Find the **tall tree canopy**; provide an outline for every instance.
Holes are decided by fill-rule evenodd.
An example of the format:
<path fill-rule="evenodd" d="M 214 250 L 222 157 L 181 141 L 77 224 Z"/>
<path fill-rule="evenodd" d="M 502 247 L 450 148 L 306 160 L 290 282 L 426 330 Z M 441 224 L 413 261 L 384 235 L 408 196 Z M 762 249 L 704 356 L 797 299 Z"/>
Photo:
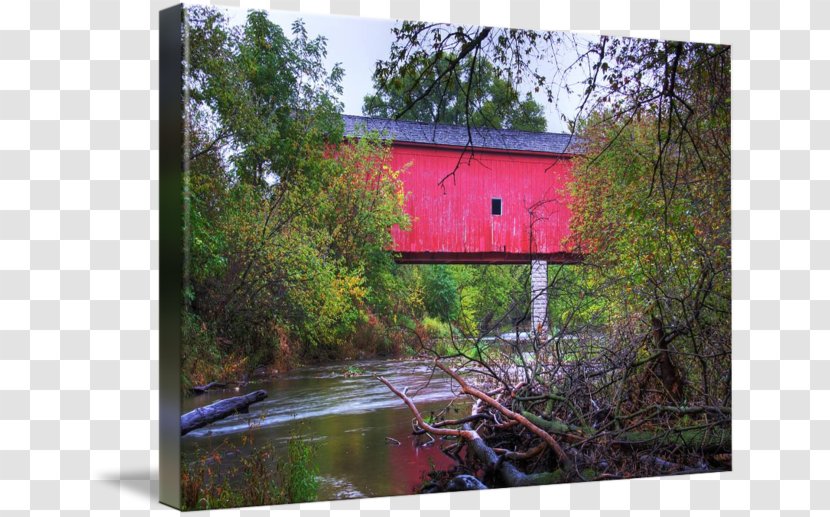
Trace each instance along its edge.
<path fill-rule="evenodd" d="M 389 147 L 372 136 L 344 143 L 338 95 L 343 71 L 337 65 L 328 71 L 323 65 L 327 45 L 324 37 L 310 38 L 300 20 L 288 35 L 262 12 L 252 11 L 243 25 L 233 25 L 215 8 L 191 7 L 186 10 L 187 52 L 186 68 L 187 182 L 188 270 L 186 284 L 185 370 L 193 382 L 232 376 L 211 371 L 212 366 L 254 368 L 269 361 L 300 353 L 322 354 L 347 345 L 358 328 L 378 315 L 387 316 L 397 304 L 398 291 L 392 269 L 390 226 L 407 224 L 398 172 L 390 167 Z"/>
<path fill-rule="evenodd" d="M 447 55 L 439 58 L 420 56 L 399 69 L 392 77 L 377 72 L 373 77 L 375 93 L 365 96 L 363 110 L 364 115 L 386 118 L 461 125 L 469 123 L 473 126 L 534 131 L 539 132 L 547 130 L 543 106 L 536 102 L 528 92 L 523 97 L 511 82 L 509 77 L 503 77 L 486 57 L 468 57 L 460 61 L 456 55 Z M 431 88 L 439 80 L 441 85 Z"/>
<path fill-rule="evenodd" d="M 730 319 L 730 81 L 728 48 L 701 44 L 644 40 L 614 40 L 605 42 L 605 54 L 613 60 L 614 67 L 597 67 L 606 85 L 595 101 L 598 108 L 580 125 L 585 144 L 584 155 L 577 161 L 572 187 L 574 244 L 590 255 L 585 277 L 592 289 L 599 287 L 612 302 L 607 308 L 612 321 L 632 331 L 647 329 L 651 332 L 649 350 L 656 353 L 660 382 L 676 401 L 689 397 L 711 404 L 726 404 L 729 399 Z"/>

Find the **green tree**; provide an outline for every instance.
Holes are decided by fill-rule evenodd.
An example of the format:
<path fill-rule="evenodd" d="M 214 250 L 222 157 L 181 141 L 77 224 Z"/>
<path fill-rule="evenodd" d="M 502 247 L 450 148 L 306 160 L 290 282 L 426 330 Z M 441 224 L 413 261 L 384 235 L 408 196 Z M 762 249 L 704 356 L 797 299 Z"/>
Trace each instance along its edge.
<path fill-rule="evenodd" d="M 713 176 L 673 150 L 663 158 L 675 175 L 670 205 L 651 185 L 656 155 L 661 152 L 653 121 L 647 118 L 614 128 L 597 117 L 589 120 L 582 133 L 590 138 L 586 156 L 577 161 L 572 186 L 574 243 L 588 255 L 588 266 L 581 273 L 587 289 L 602 292 L 605 302 L 593 309 L 605 311 L 606 321 L 620 327 L 632 324 L 650 336 L 643 349 L 662 362 L 659 369 L 661 382 L 674 399 L 683 398 L 684 384 L 695 387 L 708 405 L 728 399 L 728 360 L 730 325 L 729 211 L 720 205 L 728 201 L 728 168 Z"/>
<path fill-rule="evenodd" d="M 602 39 L 593 44 L 598 53 L 617 65 L 604 67 L 600 61 L 595 68 L 595 84 L 606 84 L 594 99 L 598 109 L 580 123 L 585 152 L 574 168 L 574 241 L 598 268 L 587 269 L 587 278 L 609 301 L 609 316 L 618 328 L 625 327 L 648 334 L 647 351 L 652 354 L 661 383 L 673 400 L 694 396 L 707 404 L 729 404 L 730 313 L 730 73 L 728 48 L 694 43 Z"/>
<path fill-rule="evenodd" d="M 464 59 L 450 72 L 450 68 L 457 56 L 447 56 L 439 59 L 424 57 L 411 61 L 390 78 L 376 72 L 374 79 L 375 93 L 365 96 L 363 110 L 364 115 L 386 118 L 450 124 L 466 124 L 468 120 L 472 126 L 542 132 L 547 128 L 543 107 L 535 101 L 529 93 L 522 96 L 507 77 L 502 77 L 491 63 L 483 57 Z M 437 87 L 430 87 L 444 77 L 448 77 Z"/>
<path fill-rule="evenodd" d="M 449 267 L 442 265 L 426 266 L 424 270 L 424 287 L 425 291 L 424 304 L 428 314 L 445 322 L 454 322 L 458 317 L 461 309 L 457 282 L 450 272 Z"/>
<path fill-rule="evenodd" d="M 455 323 L 466 335 L 475 336 L 486 334 L 499 334 L 505 331 L 515 330 L 515 326 L 525 321 L 530 301 L 528 283 L 529 267 L 524 265 L 451 265 L 446 268 L 456 283 L 460 309 Z"/>
<path fill-rule="evenodd" d="M 389 147 L 373 136 L 344 142 L 340 106 L 334 97 L 340 92 L 341 68 L 326 70 L 322 62 L 326 52 L 326 39 L 309 37 L 301 21 L 295 22 L 288 36 L 262 12 L 251 12 L 243 26 L 233 25 L 215 8 L 191 7 L 186 10 L 190 60 L 186 64 L 188 148 L 187 211 L 189 267 L 186 291 L 190 344 L 207 350 L 185 349 L 185 367 L 192 376 L 230 377 L 235 372 L 215 372 L 217 362 L 225 368 L 250 369 L 271 360 L 304 354 L 327 354 L 349 342 L 358 326 L 372 315 L 372 303 L 383 304 L 391 294 L 382 281 L 394 265 L 388 251 L 391 244 L 390 226 L 407 224 L 398 172 L 390 167 Z"/>

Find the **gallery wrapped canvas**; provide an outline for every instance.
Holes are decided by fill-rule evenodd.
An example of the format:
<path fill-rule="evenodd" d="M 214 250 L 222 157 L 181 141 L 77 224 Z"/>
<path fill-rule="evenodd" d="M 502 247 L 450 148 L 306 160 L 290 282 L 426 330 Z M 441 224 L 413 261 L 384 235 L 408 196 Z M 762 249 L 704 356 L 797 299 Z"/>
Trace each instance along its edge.
<path fill-rule="evenodd" d="M 161 501 L 188 510 L 578 482 L 719 471 L 731 469 L 730 49 L 726 46 L 425 22 L 373 20 L 201 6 L 177 6 L 161 12 Z"/>

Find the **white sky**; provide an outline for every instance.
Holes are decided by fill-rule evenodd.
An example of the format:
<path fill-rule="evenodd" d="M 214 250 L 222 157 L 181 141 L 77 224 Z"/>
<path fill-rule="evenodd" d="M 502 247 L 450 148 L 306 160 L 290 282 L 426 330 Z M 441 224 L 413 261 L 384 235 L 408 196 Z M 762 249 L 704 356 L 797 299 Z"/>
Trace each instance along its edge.
<path fill-rule="evenodd" d="M 328 54 L 325 65 L 329 71 L 335 63 L 340 62 L 345 72 L 342 82 L 344 114 L 362 115 L 363 96 L 373 91 L 372 75 L 377 61 L 387 59 L 393 38 L 390 29 L 395 26 L 396 21 L 333 15 L 320 15 L 272 10 L 268 12 L 270 20 L 282 26 L 287 36 L 291 34 L 291 25 L 298 17 L 303 20 L 310 38 L 322 35 L 326 37 Z M 534 94 L 535 99 L 544 107 L 547 121 L 547 131 L 554 132 L 567 131 L 560 118 L 560 110 L 564 111 L 569 118 L 573 118 L 580 100 L 576 95 L 569 98 L 563 93 L 560 97 L 556 106 L 548 102 L 543 93 Z M 246 9 L 224 9 L 233 24 L 244 24 L 247 13 Z"/>

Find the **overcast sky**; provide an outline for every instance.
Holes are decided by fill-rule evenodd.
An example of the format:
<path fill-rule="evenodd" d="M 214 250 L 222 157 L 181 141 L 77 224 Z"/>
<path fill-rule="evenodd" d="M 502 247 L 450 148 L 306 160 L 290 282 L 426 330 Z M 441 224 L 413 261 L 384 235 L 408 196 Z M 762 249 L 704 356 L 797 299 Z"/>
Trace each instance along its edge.
<path fill-rule="evenodd" d="M 342 83 L 343 91 L 344 114 L 362 115 L 363 96 L 373 91 L 372 75 L 377 61 L 387 59 L 393 39 L 390 29 L 395 26 L 396 21 L 371 19 L 349 16 L 321 15 L 271 10 L 268 15 L 271 20 L 282 26 L 287 35 L 291 35 L 291 24 L 298 18 L 303 19 L 310 38 L 321 34 L 327 38 L 328 57 L 325 64 L 328 70 L 335 63 L 340 62 L 346 74 Z M 548 131 L 555 132 L 566 131 L 557 111 L 541 93 L 534 96 L 545 109 Z M 565 111 L 568 118 L 573 118 L 577 100 L 560 97 L 558 104 L 559 109 Z M 247 13 L 246 9 L 225 9 L 233 24 L 244 24 Z"/>

